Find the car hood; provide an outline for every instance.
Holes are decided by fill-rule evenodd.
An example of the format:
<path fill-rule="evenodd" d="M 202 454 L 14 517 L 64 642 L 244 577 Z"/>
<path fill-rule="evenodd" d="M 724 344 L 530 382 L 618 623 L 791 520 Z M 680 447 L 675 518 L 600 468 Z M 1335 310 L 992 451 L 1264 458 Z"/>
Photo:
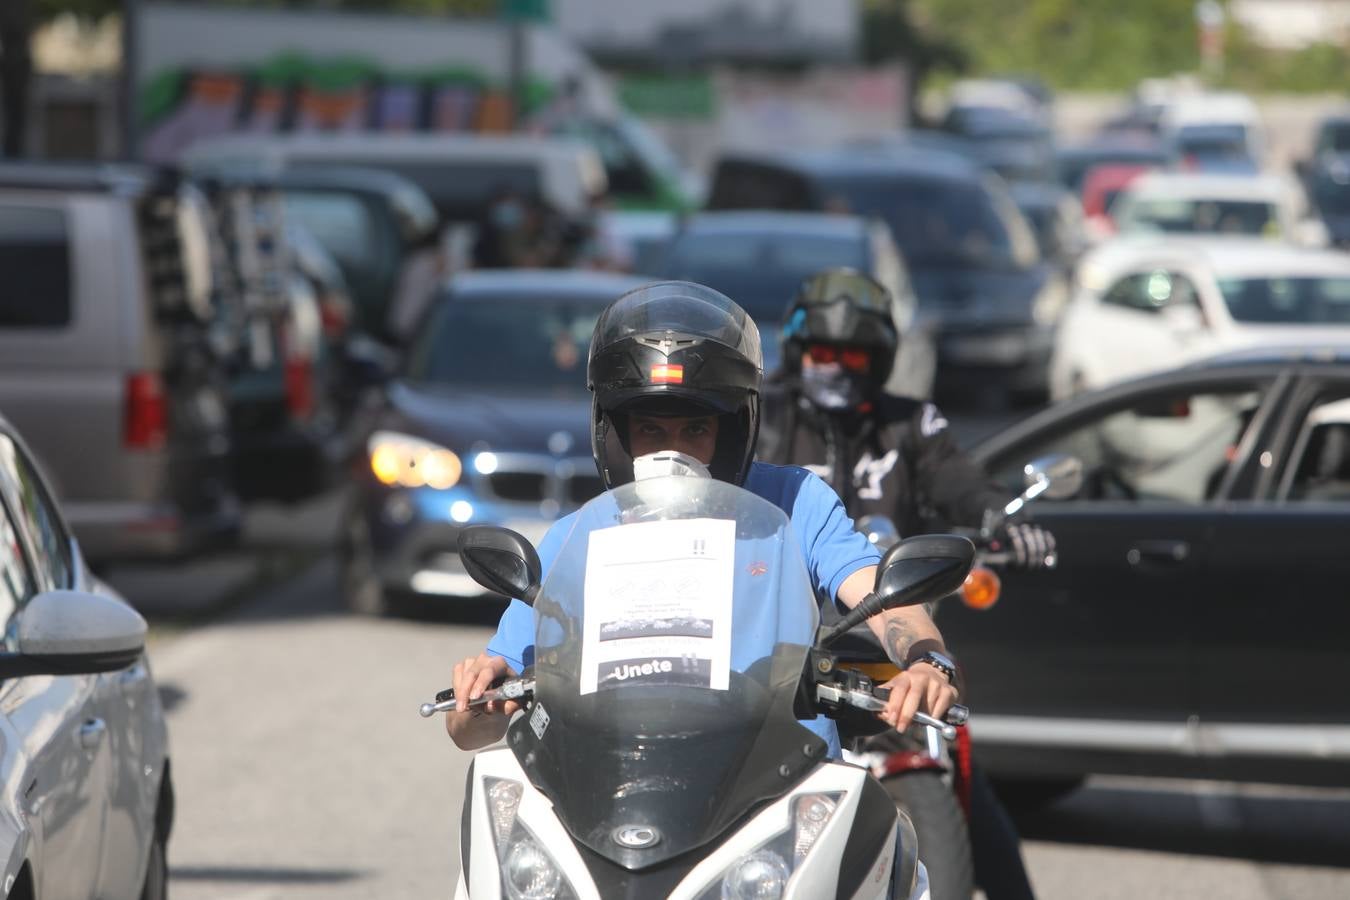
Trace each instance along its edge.
<path fill-rule="evenodd" d="M 547 453 L 558 456 L 590 456 L 590 395 L 572 392 L 543 394 L 505 391 L 468 390 L 446 385 L 430 386 L 398 381 L 390 387 L 384 427 L 403 430 L 459 452 L 475 449 L 490 449 L 500 451 Z"/>
<path fill-rule="evenodd" d="M 977 269 L 966 266 L 916 266 L 911 267 L 911 277 L 918 300 L 921 318 L 933 320 L 942 328 L 1005 325 L 1031 325 L 1033 301 L 1051 276 L 1051 268 L 1045 264 L 1023 269 Z"/>

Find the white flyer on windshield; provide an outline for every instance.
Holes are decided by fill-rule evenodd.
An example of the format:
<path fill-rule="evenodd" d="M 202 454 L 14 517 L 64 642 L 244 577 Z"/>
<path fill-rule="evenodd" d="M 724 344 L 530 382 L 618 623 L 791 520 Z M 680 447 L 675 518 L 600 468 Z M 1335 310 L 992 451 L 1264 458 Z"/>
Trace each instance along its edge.
<path fill-rule="evenodd" d="M 590 533 L 585 584 L 585 603 L 580 694 L 631 684 L 682 685 L 727 690 L 729 681 L 735 541 L 735 521 L 723 519 L 693 519 L 627 524 Z"/>

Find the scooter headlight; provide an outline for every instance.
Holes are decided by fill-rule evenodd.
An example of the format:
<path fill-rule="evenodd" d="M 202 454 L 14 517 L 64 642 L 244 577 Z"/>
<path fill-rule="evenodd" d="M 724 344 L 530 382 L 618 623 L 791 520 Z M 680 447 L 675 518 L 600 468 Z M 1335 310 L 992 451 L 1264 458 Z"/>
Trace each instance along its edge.
<path fill-rule="evenodd" d="M 828 825 L 844 796 L 844 792 L 802 794 L 794 798 L 791 807 L 792 815 L 789 827 L 761 845 L 728 868 L 719 882 L 715 883 L 700 896 L 700 900 L 770 900 L 780 900 L 794 872 L 804 861 Z"/>
<path fill-rule="evenodd" d="M 576 895 L 561 873 L 560 869 L 530 830 L 517 817 L 523 791 L 521 783 L 510 779 L 484 778 L 484 788 L 504 892 L 510 900 L 576 900 Z"/>
<path fill-rule="evenodd" d="M 791 875 L 791 870 L 781 855 L 771 849 L 761 848 L 743 858 L 732 866 L 723 878 L 721 896 L 723 900 L 781 900 Z"/>
<path fill-rule="evenodd" d="M 501 870 L 507 894 L 512 900 L 556 900 L 560 897 L 562 885 L 562 875 L 547 854 L 529 835 L 512 843 L 506 853 Z"/>

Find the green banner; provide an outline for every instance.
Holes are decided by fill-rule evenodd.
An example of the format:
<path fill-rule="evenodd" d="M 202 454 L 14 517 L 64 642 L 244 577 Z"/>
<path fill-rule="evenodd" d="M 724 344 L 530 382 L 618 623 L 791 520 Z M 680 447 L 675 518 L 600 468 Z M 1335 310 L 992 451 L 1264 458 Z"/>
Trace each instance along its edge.
<path fill-rule="evenodd" d="M 715 94 L 710 76 L 702 74 L 686 75 L 632 75 L 624 77 L 619 84 L 619 95 L 625 107 L 638 116 L 663 118 L 710 119 L 716 115 Z"/>

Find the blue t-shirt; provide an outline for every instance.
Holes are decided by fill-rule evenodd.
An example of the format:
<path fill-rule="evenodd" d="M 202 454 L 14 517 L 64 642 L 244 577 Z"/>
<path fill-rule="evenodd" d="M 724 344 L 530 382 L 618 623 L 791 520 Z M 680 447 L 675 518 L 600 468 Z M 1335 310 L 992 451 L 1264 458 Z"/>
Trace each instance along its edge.
<path fill-rule="evenodd" d="M 784 510 L 790 519 L 813 582 L 824 596 L 835 599 L 843 582 L 857 570 L 879 563 L 879 554 L 863 535 L 857 531 L 834 490 L 818 477 L 801 468 L 753 462 L 742 487 Z M 499 623 L 497 632 L 488 643 L 486 652 L 504 658 L 517 673 L 533 662 L 535 627 L 534 613 L 531 607 L 513 598 Z M 571 530 L 575 513 L 554 522 L 537 548 L 545 574 Z M 832 720 L 822 718 L 801 722 L 828 742 L 832 757 L 840 754 L 838 734 Z"/>

